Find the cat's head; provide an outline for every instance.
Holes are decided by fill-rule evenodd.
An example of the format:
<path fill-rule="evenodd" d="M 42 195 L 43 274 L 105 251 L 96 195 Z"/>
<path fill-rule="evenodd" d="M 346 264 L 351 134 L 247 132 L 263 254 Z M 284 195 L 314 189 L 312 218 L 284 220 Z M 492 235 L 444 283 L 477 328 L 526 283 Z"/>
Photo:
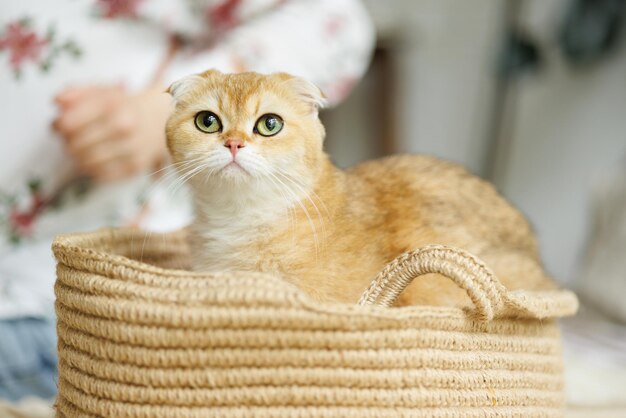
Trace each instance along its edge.
<path fill-rule="evenodd" d="M 207 187 L 225 185 L 234 182 L 241 185 L 266 182 L 272 184 L 285 180 L 286 176 L 303 180 L 314 177 L 323 153 L 324 130 L 318 117 L 318 110 L 324 103 L 324 98 L 320 90 L 308 81 L 283 73 L 264 75 L 256 73 L 225 74 L 212 70 L 196 75 L 192 75 L 173 83 L 169 90 L 177 105 L 167 124 L 167 142 L 169 150 L 180 173 L 201 180 Z"/>

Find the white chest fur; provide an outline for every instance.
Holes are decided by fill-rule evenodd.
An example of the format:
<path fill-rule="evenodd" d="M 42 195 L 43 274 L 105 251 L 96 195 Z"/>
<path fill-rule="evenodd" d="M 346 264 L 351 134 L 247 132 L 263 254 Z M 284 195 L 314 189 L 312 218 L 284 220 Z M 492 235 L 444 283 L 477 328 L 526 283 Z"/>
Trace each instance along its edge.
<path fill-rule="evenodd" d="M 255 270 L 264 255 L 261 249 L 264 243 L 271 242 L 272 237 L 290 227 L 289 215 L 291 208 L 297 202 L 287 200 L 279 193 L 257 184 L 254 189 L 246 185 L 223 190 L 201 189 L 194 188 L 195 219 L 191 227 L 191 248 L 193 268 L 199 271 L 234 270 Z"/>

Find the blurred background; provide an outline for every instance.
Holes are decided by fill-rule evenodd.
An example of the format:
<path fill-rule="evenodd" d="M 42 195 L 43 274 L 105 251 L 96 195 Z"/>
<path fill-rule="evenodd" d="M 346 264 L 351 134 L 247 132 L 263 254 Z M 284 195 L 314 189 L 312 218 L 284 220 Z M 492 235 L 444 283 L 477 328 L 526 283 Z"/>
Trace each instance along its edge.
<path fill-rule="evenodd" d="M 151 225 L 146 215 L 148 190 L 156 194 L 154 207 L 164 209 L 160 221 L 172 218 L 168 205 L 181 203 L 154 191 L 147 175 L 115 186 L 93 183 L 83 154 L 66 155 L 80 136 L 62 123 L 84 97 L 100 92 L 116 98 L 106 112 L 139 114 L 148 102 L 169 113 L 170 100 L 160 84 L 213 66 L 228 71 L 279 69 L 301 75 L 308 70 L 330 89 L 332 103 L 347 99 L 321 114 L 327 130 L 326 149 L 341 168 L 394 153 L 426 153 L 457 162 L 491 182 L 528 217 L 536 232 L 547 271 L 561 284 L 576 291 L 582 302 L 580 314 L 563 322 L 568 417 L 626 417 L 626 28 L 626 0 L 363 0 L 376 29 L 376 46 L 365 77 L 354 87 L 367 61 L 372 31 L 358 1 L 198 0 L 113 0 L 37 2 L 0 2 L 0 90 L 5 101 L 0 144 L 5 151 L 0 175 L 0 239 L 0 269 L 0 326 L 0 377 L 20 360 L 38 367 L 44 357 L 32 343 L 11 343 L 6 330 L 21 321 L 31 329 L 34 321 L 54 340 L 51 240 L 56 233 L 108 225 Z M 44 343 L 50 368 L 56 367 L 53 341 Z M 134 140 L 130 158 L 145 154 L 147 144 Z M 161 126 L 150 119 L 158 112 L 150 108 L 146 125 L 163 135 Z M 183 10 L 176 20 L 167 8 L 173 5 Z M 96 81 L 107 88 L 103 93 L 88 84 Z M 176 52 L 186 39 L 188 51 Z M 117 130 L 105 139 L 119 140 Z M 50 416 L 49 404 L 40 416 Z M 98 97 L 89 103 L 102 107 Z M 346 24 L 343 35 L 335 28 Z M 152 130 L 146 137 L 154 144 Z"/>
<path fill-rule="evenodd" d="M 567 16 L 578 1 L 544 0 L 517 1 L 477 0 L 462 2 L 451 0 L 392 0 L 384 2 L 369 0 L 367 4 L 378 30 L 378 45 L 373 62 L 365 79 L 344 103 L 324 115 L 328 131 L 326 148 L 340 166 L 349 166 L 366 159 L 396 152 L 415 152 L 431 154 L 461 163 L 477 174 L 490 180 L 530 218 L 540 237 L 545 261 L 552 274 L 566 284 L 573 280 L 584 245 L 590 216 L 588 200 L 595 181 L 610 167 L 626 156 L 626 45 L 615 35 L 614 45 L 583 64 L 565 55 L 561 38 Z M 512 35 L 527 41 L 535 54 L 510 45 Z M 592 31 L 598 29 L 579 26 L 580 31 Z"/>
<path fill-rule="evenodd" d="M 327 127 L 327 149 L 339 166 L 349 166 L 363 160 L 397 152 L 427 153 L 458 162 L 490 181 L 529 218 L 537 234 L 547 270 L 563 285 L 575 288 L 585 304 L 578 318 L 565 322 L 567 390 L 569 404 L 578 406 L 569 412 L 571 416 L 626 416 L 626 378 L 626 326 L 618 324 L 626 322 L 626 47 L 624 25 L 626 2 L 619 0 L 466 0 L 369 0 L 365 2 L 377 27 L 378 38 L 375 56 L 366 77 L 343 104 L 322 114 Z"/>

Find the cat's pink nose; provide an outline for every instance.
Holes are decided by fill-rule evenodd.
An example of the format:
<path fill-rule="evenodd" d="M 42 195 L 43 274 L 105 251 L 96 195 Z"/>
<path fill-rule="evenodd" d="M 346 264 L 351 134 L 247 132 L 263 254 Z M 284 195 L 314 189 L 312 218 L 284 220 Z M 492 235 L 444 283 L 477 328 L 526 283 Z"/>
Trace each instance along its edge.
<path fill-rule="evenodd" d="M 242 141 L 236 140 L 227 140 L 224 144 L 225 147 L 229 148 L 234 159 L 239 149 L 245 147 L 245 145 Z"/>

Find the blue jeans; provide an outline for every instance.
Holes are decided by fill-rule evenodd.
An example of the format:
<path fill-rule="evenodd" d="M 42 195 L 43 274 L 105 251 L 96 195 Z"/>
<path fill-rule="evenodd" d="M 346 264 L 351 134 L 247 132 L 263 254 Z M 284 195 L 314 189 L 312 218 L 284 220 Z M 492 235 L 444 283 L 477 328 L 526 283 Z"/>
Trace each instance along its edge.
<path fill-rule="evenodd" d="M 0 399 L 12 401 L 17 401 L 26 396 L 35 396 L 48 399 L 56 396 L 57 386 L 57 363 L 55 326 L 52 320 L 33 318 L 17 318 L 13 319 L 0 319 Z"/>

